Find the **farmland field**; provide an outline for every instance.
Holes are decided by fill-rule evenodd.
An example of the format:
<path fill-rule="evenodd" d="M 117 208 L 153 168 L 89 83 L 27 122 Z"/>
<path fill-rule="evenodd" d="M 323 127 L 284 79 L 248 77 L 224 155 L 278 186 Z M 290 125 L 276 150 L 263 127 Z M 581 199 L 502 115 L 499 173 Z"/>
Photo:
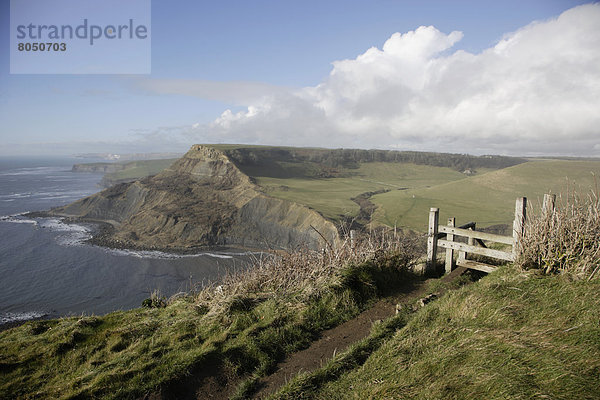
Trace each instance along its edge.
<path fill-rule="evenodd" d="M 396 225 L 422 231 L 426 230 L 429 207 L 440 207 L 440 221 L 444 221 L 450 216 L 456 217 L 458 225 L 471 221 L 477 222 L 479 228 L 497 224 L 510 224 L 513 218 L 515 198 L 526 196 L 530 205 L 537 206 L 544 193 L 565 193 L 575 190 L 580 193 L 588 193 L 591 188 L 595 188 L 600 171 L 600 161 L 534 160 L 526 163 L 457 181 L 448 182 L 430 187 L 421 187 L 404 191 L 395 191 L 374 196 L 372 200 L 378 207 L 374 217 L 375 222 L 391 226 Z"/>
<path fill-rule="evenodd" d="M 283 178 L 276 178 L 253 175 L 257 182 L 271 196 L 293 201 L 306 205 L 318 211 L 328 218 L 338 221 L 342 216 L 353 217 L 358 213 L 359 206 L 350 199 L 364 192 L 376 191 L 384 189 L 399 193 L 408 189 L 424 188 L 458 180 L 464 179 L 466 175 L 448 168 L 403 163 L 364 163 L 357 169 L 343 171 L 342 177 L 330 178 L 311 178 L 305 177 Z"/>

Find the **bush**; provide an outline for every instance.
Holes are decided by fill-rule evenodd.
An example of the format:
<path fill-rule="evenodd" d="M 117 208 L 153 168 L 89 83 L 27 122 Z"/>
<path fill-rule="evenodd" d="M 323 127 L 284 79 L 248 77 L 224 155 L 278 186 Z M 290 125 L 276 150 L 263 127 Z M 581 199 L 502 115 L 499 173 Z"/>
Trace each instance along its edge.
<path fill-rule="evenodd" d="M 167 301 L 166 297 L 160 295 L 158 291 L 154 291 L 151 295 L 151 297 L 144 300 L 143 301 L 141 305 L 146 308 L 163 308 L 167 306 Z"/>
<path fill-rule="evenodd" d="M 389 276 L 398 277 L 412 268 L 424 251 L 424 241 L 422 237 L 412 234 L 381 230 L 357 236 L 353 242 L 348 238 L 336 247 L 327 246 L 321 251 L 313 251 L 306 249 L 301 249 L 288 253 L 263 256 L 255 261 L 253 266 L 247 270 L 226 276 L 220 285 L 206 286 L 195 295 L 196 304 L 206 310 L 207 314 L 215 316 L 227 314 L 227 310 L 233 310 L 239 307 L 240 298 L 259 297 L 262 301 L 272 298 L 294 297 L 299 304 L 321 296 L 332 287 L 341 286 L 349 279 L 348 274 L 360 274 L 361 268 L 354 270 L 359 264 L 370 263 L 381 270 L 379 274 L 375 274 L 373 279 Z"/>
<path fill-rule="evenodd" d="M 561 272 L 567 272 L 582 278 L 592 279 L 598 272 L 600 265 L 600 198 L 597 192 L 592 191 L 586 196 L 580 196 L 577 192 L 558 197 L 555 212 L 542 212 L 529 216 L 527 222 L 517 263 L 521 268 L 541 268 L 546 274 Z"/>

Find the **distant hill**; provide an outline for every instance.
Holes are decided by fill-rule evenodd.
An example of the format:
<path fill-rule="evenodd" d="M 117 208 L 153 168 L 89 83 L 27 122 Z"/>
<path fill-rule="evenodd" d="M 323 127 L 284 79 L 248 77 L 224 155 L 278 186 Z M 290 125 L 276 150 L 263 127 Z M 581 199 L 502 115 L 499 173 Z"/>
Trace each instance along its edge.
<path fill-rule="evenodd" d="M 327 168 L 345 168 L 349 169 L 358 168 L 361 163 L 381 162 L 394 163 L 408 163 L 450 168 L 460 172 L 481 168 L 494 169 L 504 168 L 528 161 L 522 158 L 492 155 L 474 156 L 466 154 L 381 150 L 296 148 L 282 147 L 238 147 L 225 145 L 222 149 L 241 169 L 247 168 L 251 169 L 271 167 L 272 174 L 281 173 L 281 163 L 309 163 L 320 166 L 323 171 L 319 177 L 327 177 Z M 221 145 L 207 145 L 216 148 L 221 148 Z"/>

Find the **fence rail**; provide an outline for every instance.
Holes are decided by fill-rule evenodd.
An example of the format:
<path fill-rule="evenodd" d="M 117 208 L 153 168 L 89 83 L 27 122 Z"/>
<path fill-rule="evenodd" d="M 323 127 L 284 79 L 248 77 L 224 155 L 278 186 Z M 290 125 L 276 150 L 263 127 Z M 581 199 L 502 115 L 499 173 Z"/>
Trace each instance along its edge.
<path fill-rule="evenodd" d="M 513 223 L 513 237 L 499 235 L 475 230 L 476 223 L 472 222 L 458 227 L 455 226 L 455 218 L 449 218 L 447 225 L 439 225 L 439 208 L 430 208 L 429 218 L 428 239 L 427 260 L 428 268 L 434 269 L 437 262 L 438 247 L 446 249 L 445 270 L 448 274 L 455 265 L 487 272 L 493 271 L 496 267 L 491 265 L 467 259 L 467 253 L 476 254 L 507 261 L 514 261 L 519 251 L 520 239 L 524 233 L 524 228 L 526 220 L 527 198 L 522 196 L 515 201 L 515 215 Z M 543 210 L 547 212 L 554 207 L 555 195 L 545 195 Z M 488 248 L 484 241 L 499 243 L 511 246 L 510 251 Z M 455 241 L 459 237 L 467 238 L 467 243 Z M 459 252 L 455 263 L 455 251 Z"/>

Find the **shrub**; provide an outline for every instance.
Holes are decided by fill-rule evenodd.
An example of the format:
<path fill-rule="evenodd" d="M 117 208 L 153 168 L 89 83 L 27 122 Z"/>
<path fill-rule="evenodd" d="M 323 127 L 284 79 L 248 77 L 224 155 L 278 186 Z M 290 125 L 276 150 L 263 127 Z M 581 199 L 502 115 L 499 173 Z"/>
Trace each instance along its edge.
<path fill-rule="evenodd" d="M 226 276 L 219 286 L 207 286 L 196 294 L 196 304 L 214 315 L 222 315 L 225 310 L 235 309 L 240 299 L 259 298 L 256 302 L 270 298 L 295 297 L 298 302 L 303 303 L 312 298 L 318 298 L 333 287 L 343 285 L 349 266 L 370 262 L 376 263 L 385 270 L 396 269 L 409 270 L 424 252 L 424 240 L 420 236 L 381 230 L 356 237 L 352 244 L 349 238 L 335 248 L 327 246 L 321 251 L 313 251 L 306 249 L 300 249 L 293 252 L 262 256 L 256 259 L 253 266 L 245 271 Z"/>
<path fill-rule="evenodd" d="M 598 192 L 591 191 L 587 196 L 582 196 L 575 192 L 558 197 L 554 212 L 547 212 L 543 210 L 528 217 L 517 263 L 521 268 L 540 268 L 547 274 L 559 272 L 567 272 L 582 278 L 592 279 L 597 274 L 600 267 L 600 200 Z"/>

